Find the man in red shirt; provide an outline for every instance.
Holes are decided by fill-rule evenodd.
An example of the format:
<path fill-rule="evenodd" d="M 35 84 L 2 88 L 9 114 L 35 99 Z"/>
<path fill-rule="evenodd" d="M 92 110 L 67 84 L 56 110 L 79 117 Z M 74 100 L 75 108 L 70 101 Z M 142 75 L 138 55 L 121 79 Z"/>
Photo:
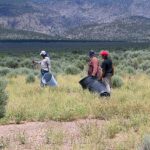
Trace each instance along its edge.
<path fill-rule="evenodd" d="M 98 58 L 96 56 L 94 51 L 92 49 L 89 53 L 90 61 L 89 59 L 88 68 L 88 76 L 90 76 L 96 79 L 99 79 L 100 75 L 100 64 Z"/>

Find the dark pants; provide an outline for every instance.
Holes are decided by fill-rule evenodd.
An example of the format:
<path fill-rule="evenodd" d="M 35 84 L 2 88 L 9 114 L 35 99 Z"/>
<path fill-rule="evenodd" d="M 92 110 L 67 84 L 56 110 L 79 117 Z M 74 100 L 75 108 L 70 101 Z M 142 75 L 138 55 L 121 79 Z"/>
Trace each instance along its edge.
<path fill-rule="evenodd" d="M 49 72 L 50 71 L 48 71 L 41 69 L 41 85 L 42 87 L 45 86 L 42 82 L 42 78 L 45 74 Z"/>
<path fill-rule="evenodd" d="M 41 70 L 41 76 L 44 76 L 44 74 L 50 72 L 42 69 Z"/>

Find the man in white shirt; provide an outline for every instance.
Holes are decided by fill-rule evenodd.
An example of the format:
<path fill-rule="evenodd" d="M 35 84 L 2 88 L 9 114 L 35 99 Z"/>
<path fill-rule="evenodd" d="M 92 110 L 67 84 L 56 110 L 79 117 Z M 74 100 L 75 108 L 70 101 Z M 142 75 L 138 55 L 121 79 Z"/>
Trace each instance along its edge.
<path fill-rule="evenodd" d="M 43 77 L 45 73 L 51 72 L 51 68 L 50 59 L 47 54 L 46 51 L 42 50 L 40 54 L 40 55 L 43 59 L 40 61 L 34 61 L 33 59 L 33 63 L 36 64 L 40 64 L 41 68 L 41 79 Z"/>

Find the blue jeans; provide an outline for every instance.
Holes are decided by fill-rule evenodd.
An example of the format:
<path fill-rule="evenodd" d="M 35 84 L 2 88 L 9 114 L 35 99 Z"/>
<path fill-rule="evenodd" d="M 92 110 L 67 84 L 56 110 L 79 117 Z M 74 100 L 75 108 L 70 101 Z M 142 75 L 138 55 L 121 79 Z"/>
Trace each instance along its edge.
<path fill-rule="evenodd" d="M 45 73 L 46 73 L 50 72 L 42 69 L 41 70 L 41 76 L 43 77 Z"/>
<path fill-rule="evenodd" d="M 49 72 L 50 71 L 48 71 L 41 69 L 41 86 L 44 87 L 45 86 L 42 82 L 42 78 L 45 74 Z"/>

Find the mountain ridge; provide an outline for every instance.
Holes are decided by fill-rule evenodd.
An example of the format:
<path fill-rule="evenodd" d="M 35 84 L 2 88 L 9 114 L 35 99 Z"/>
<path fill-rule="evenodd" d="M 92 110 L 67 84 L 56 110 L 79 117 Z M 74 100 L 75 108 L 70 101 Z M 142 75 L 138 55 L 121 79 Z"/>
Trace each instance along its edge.
<path fill-rule="evenodd" d="M 46 34 L 54 38 L 59 37 L 71 39 L 84 38 L 79 35 L 77 38 L 76 34 L 72 35 L 71 30 L 75 30 L 80 31 L 81 35 L 81 29 L 88 25 L 90 26 L 98 24 L 102 29 L 105 23 L 107 28 L 109 27 L 110 32 L 106 32 L 105 34 L 114 34 L 112 27 L 114 25 L 114 21 L 117 26 L 117 20 L 119 24 L 119 22 L 124 19 L 130 23 L 136 20 L 131 21 L 133 17 L 138 16 L 137 23 L 140 23 L 141 20 L 143 24 L 142 17 L 146 18 L 150 18 L 150 1 L 148 0 L 88 0 L 70 0 L 72 1 L 66 0 L 61 1 L 55 0 L 25 0 L 27 1 L 21 0 L 0 0 L 0 26 L 13 30 L 14 29 L 36 32 L 43 33 L 41 34 Z M 133 34 L 135 37 L 135 39 L 142 40 L 142 36 L 145 35 L 146 40 L 149 40 L 149 30 L 142 28 L 147 25 L 140 26 L 133 24 L 137 26 L 137 30 L 142 30 L 145 32 L 138 38 L 131 29 L 128 33 L 130 35 L 130 32 L 132 32 L 132 36 L 126 36 L 125 38 L 132 39 Z M 89 31 L 88 29 L 83 31 L 89 33 L 85 39 L 93 39 L 94 36 Z M 95 36 L 96 40 L 102 38 L 99 36 Z M 94 33 L 99 33 L 99 30 L 96 31 L 94 27 Z M 123 30 L 123 28 L 119 27 L 121 28 L 117 30 Z M 131 18 L 128 20 L 125 18 Z"/>
<path fill-rule="evenodd" d="M 95 40 L 104 40 L 117 41 L 121 40 L 126 41 L 131 41 L 129 40 L 136 41 L 149 41 L 150 39 L 150 28 L 149 30 L 150 24 L 150 19 L 148 18 L 136 16 L 132 16 L 132 17 L 123 18 L 122 20 L 116 20 L 113 22 L 109 24 L 103 23 L 104 24 L 87 25 L 80 28 L 77 28 L 73 30 L 68 31 L 66 35 L 68 38 L 73 39 L 78 39 L 82 40 L 84 39 L 89 40 L 89 38 Z M 143 29 L 144 27 L 144 31 Z"/>

